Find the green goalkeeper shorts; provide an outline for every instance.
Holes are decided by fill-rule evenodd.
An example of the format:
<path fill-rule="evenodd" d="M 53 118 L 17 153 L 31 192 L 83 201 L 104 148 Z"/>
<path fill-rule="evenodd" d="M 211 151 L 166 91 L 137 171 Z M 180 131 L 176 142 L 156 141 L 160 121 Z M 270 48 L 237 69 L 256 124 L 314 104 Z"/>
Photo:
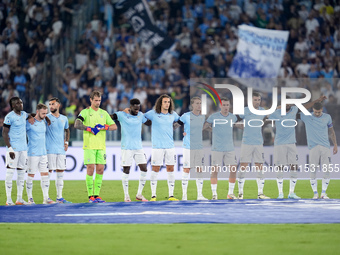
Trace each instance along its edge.
<path fill-rule="evenodd" d="M 88 150 L 84 150 L 84 165 L 93 164 L 101 164 L 105 165 L 106 163 L 106 150 L 100 150 L 90 149 L 86 149 Z"/>

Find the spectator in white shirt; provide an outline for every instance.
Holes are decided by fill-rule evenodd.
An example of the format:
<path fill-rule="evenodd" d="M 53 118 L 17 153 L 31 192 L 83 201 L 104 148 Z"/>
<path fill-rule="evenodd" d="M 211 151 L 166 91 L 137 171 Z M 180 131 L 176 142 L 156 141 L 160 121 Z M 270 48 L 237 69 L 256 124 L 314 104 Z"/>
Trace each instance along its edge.
<path fill-rule="evenodd" d="M 57 17 L 53 19 L 53 23 L 52 28 L 55 36 L 58 37 L 59 37 L 61 30 L 63 26 L 62 20 L 61 22 Z"/>
<path fill-rule="evenodd" d="M 36 76 L 37 72 L 37 68 L 36 67 L 32 61 L 29 62 L 29 67 L 27 72 L 29 73 L 31 80 L 33 80 Z"/>
<path fill-rule="evenodd" d="M 20 49 L 20 47 L 18 43 L 17 44 L 12 36 L 10 39 L 10 43 L 6 46 L 7 56 L 7 58 L 14 57 L 14 58 L 18 58 Z"/>
<path fill-rule="evenodd" d="M 305 5 L 303 4 L 301 4 L 300 7 L 301 8 L 298 12 L 299 15 L 301 19 L 305 22 L 307 20 L 309 13 Z"/>
<path fill-rule="evenodd" d="M 147 94 L 145 90 L 146 89 L 139 88 L 141 87 L 137 87 L 133 95 L 133 98 L 138 98 L 140 100 L 141 104 L 141 105 L 145 105 L 146 104 Z"/>
<path fill-rule="evenodd" d="M 9 77 L 10 71 L 8 64 L 4 62 L 4 59 L 0 58 L 0 72 L 5 80 Z"/>
<path fill-rule="evenodd" d="M 240 16 L 241 12 L 242 14 L 242 9 L 237 4 L 237 0 L 232 0 L 232 2 L 228 9 L 229 10 L 229 14 L 231 18 L 231 19 L 235 20 L 239 20 Z"/>
<path fill-rule="evenodd" d="M 314 15 L 313 10 L 309 15 L 309 16 L 305 23 L 305 26 L 307 30 L 307 35 L 309 35 L 313 30 L 316 34 L 318 32 L 320 24 L 319 23 L 317 19 L 313 17 L 315 16 Z"/>
<path fill-rule="evenodd" d="M 257 5 L 253 0 L 246 0 L 244 4 L 244 10 L 246 14 L 251 18 L 249 19 L 254 19 L 256 15 L 256 11 Z"/>
<path fill-rule="evenodd" d="M 294 50 L 300 50 L 304 56 L 305 52 L 306 53 L 309 48 L 307 44 L 307 43 L 302 36 L 299 36 L 298 42 L 296 42 L 294 46 Z"/>
<path fill-rule="evenodd" d="M 298 64 L 295 69 L 296 73 L 296 74 L 298 77 L 302 77 L 304 75 L 308 75 L 308 73 L 310 69 L 310 64 L 308 64 L 307 60 L 305 57 L 302 61 L 302 63 Z"/>
<path fill-rule="evenodd" d="M 110 85 L 109 86 L 109 82 L 105 83 L 108 84 L 105 86 L 108 86 L 108 99 L 107 110 L 110 114 L 117 110 L 118 97 L 118 93 L 116 88 Z"/>

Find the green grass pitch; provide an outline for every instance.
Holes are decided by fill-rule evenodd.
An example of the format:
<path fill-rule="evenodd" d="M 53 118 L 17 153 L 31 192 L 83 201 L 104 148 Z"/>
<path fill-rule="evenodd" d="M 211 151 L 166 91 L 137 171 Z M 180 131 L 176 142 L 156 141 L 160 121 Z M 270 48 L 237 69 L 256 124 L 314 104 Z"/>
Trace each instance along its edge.
<path fill-rule="evenodd" d="M 4 224 L 0 224 L 0 255 L 23 254 L 35 255 L 46 254 L 96 254 L 170 254 L 174 255 L 189 254 L 337 254 L 340 249 L 340 224 L 107 224 Z M 85 181 L 65 181 L 63 196 L 74 203 L 82 203 L 87 202 L 87 194 Z M 122 185 L 120 181 L 104 181 L 101 194 L 102 198 L 109 202 L 122 201 L 123 197 Z M 308 180 L 299 180 L 296 186 L 296 194 L 304 198 L 311 198 L 313 194 Z M 247 180 L 245 184 L 245 199 L 255 199 L 257 195 L 256 180 Z M 340 198 L 340 180 L 331 180 L 327 193 L 330 198 Z M 278 194 L 276 180 L 267 180 L 264 189 L 266 195 L 275 198 Z M 157 190 L 158 200 L 164 200 L 168 198 L 166 181 L 159 181 Z M 228 188 L 228 181 L 219 181 L 218 186 L 219 199 L 226 199 Z M 40 186 L 40 181 L 34 181 L 34 188 L 33 193 L 36 203 L 42 203 L 42 192 Z M 188 194 L 188 199 L 196 199 L 196 186 L 195 181 L 189 181 Z M 0 204 L 5 205 L 5 192 L 4 181 L 0 181 Z M 133 201 L 138 185 L 138 181 L 130 181 L 130 195 Z M 205 180 L 203 193 L 207 198 L 211 198 L 210 182 Z M 181 182 L 176 180 L 175 197 L 181 199 Z M 144 191 L 145 198 L 150 198 L 151 193 L 149 180 L 147 181 Z M 50 189 L 50 197 L 54 199 L 56 194 L 53 180 Z M 284 188 L 285 198 L 288 194 L 289 181 L 284 181 Z M 12 199 L 16 198 L 16 185 L 14 180 Z M 317 215 L 314 217 L 327 217 L 327 215 Z M 319 193 L 321 188 L 321 184 L 319 180 Z M 237 194 L 237 184 L 234 192 Z M 24 197 L 26 200 L 26 194 L 24 190 Z"/>

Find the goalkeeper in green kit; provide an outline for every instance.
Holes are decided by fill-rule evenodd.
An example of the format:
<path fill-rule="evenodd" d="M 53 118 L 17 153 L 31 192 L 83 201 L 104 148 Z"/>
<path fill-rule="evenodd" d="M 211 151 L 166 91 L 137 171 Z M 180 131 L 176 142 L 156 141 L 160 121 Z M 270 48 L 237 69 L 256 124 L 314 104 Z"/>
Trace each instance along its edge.
<path fill-rule="evenodd" d="M 80 130 L 84 130 L 83 136 L 84 163 L 87 167 L 86 184 L 90 203 L 104 203 L 105 201 L 99 196 L 102 183 L 104 168 L 106 161 L 106 131 L 112 131 L 118 129 L 115 123 L 107 112 L 99 107 L 101 102 L 101 93 L 97 91 L 93 91 L 90 96 L 91 107 L 88 108 L 81 111 L 76 120 L 74 127 Z M 94 170 L 96 170 L 95 180 L 93 184 L 93 178 Z"/>

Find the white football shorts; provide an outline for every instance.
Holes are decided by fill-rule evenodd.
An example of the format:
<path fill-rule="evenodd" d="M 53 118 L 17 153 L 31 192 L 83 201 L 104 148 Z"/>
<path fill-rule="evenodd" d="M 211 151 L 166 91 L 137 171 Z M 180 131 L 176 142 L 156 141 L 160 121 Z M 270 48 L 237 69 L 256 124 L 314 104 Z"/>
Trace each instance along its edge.
<path fill-rule="evenodd" d="M 183 149 L 183 168 L 185 168 L 198 167 L 196 166 L 202 167 L 204 164 L 204 157 L 202 149 L 192 150 L 184 148 Z"/>
<path fill-rule="evenodd" d="M 176 159 L 175 148 L 172 148 L 168 149 L 152 149 L 152 153 L 151 160 L 152 161 L 151 165 L 154 166 L 162 166 L 163 164 L 163 158 L 165 161 L 165 165 L 175 165 L 176 161 Z"/>
<path fill-rule="evenodd" d="M 40 173 L 43 173 L 48 172 L 48 168 L 47 163 L 48 165 L 47 155 L 42 155 L 44 156 L 29 156 L 28 159 L 28 169 L 27 173 L 30 174 L 35 174 L 38 169 Z"/>
<path fill-rule="evenodd" d="M 251 163 L 253 158 L 253 162 L 256 163 L 263 163 L 264 161 L 263 145 L 252 145 L 242 144 L 241 147 L 241 151 L 240 162 L 243 163 Z"/>
<path fill-rule="evenodd" d="M 327 169 L 328 168 L 331 162 L 331 154 L 330 149 L 320 145 L 317 145 L 311 149 L 309 155 L 309 159 L 310 169 L 312 170 L 313 166 L 314 167 L 320 166 L 320 169 L 322 169 L 324 165 L 327 165 Z"/>
<path fill-rule="evenodd" d="M 60 154 L 47 154 L 48 162 L 48 169 L 51 170 L 65 170 L 66 168 L 66 155 Z"/>
<path fill-rule="evenodd" d="M 25 170 L 27 169 L 27 151 L 16 151 L 14 152 L 15 156 L 15 158 L 13 159 L 10 158 L 9 153 L 7 150 L 6 155 L 6 166 L 10 166 L 9 167 L 14 169 L 17 168 Z"/>
<path fill-rule="evenodd" d="M 218 166 L 223 166 L 223 162 L 225 166 L 233 165 L 237 165 L 237 161 L 235 153 L 235 151 L 224 152 L 216 151 L 212 151 L 212 164 L 213 166 L 220 165 Z"/>
<path fill-rule="evenodd" d="M 127 166 L 131 166 L 134 158 L 136 165 L 145 164 L 147 164 L 147 159 L 143 149 L 139 149 L 141 150 L 121 150 L 121 165 L 122 167 Z"/>
<path fill-rule="evenodd" d="M 295 144 L 285 144 L 283 145 L 275 145 L 274 148 L 274 163 L 276 166 L 293 165 L 297 165 L 298 163 L 298 158 L 297 149 Z"/>

